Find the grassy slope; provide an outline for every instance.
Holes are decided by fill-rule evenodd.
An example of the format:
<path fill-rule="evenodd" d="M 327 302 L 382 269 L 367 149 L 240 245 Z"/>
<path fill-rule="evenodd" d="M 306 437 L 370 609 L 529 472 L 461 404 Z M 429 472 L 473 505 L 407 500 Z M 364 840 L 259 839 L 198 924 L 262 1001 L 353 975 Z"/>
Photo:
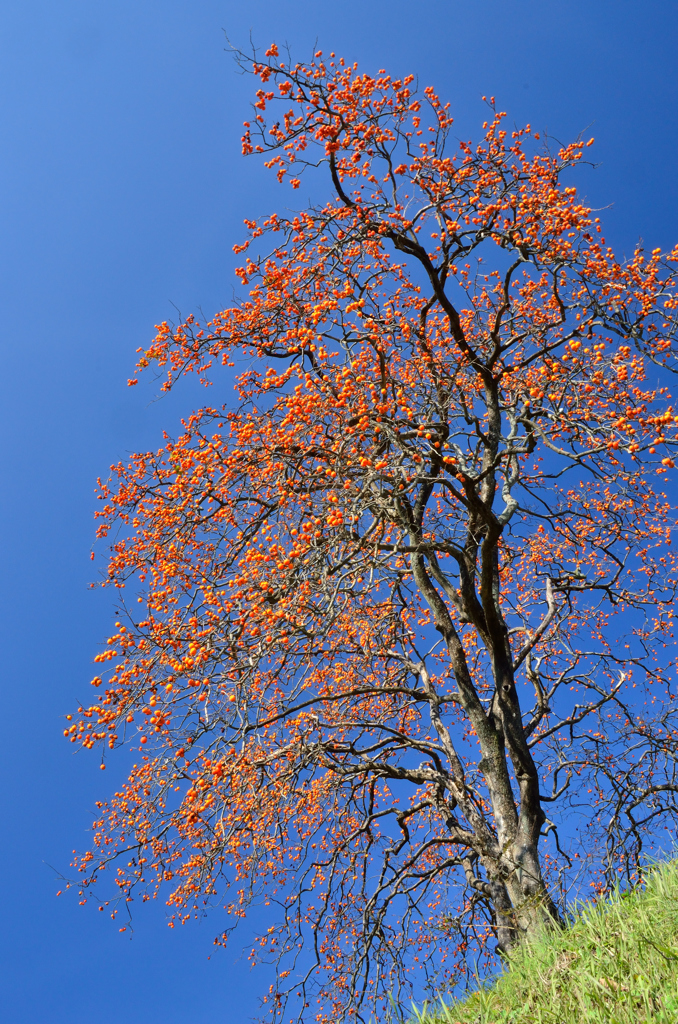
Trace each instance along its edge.
<path fill-rule="evenodd" d="M 467 999 L 427 1010 L 414 1018 L 422 1024 L 582 1024 L 638 1024 L 651 1021 L 655 1024 L 678 1024 L 678 860 L 659 865 L 650 875 L 644 889 L 585 908 L 573 926 L 563 933 L 551 935 L 512 958 L 511 971 Z"/>

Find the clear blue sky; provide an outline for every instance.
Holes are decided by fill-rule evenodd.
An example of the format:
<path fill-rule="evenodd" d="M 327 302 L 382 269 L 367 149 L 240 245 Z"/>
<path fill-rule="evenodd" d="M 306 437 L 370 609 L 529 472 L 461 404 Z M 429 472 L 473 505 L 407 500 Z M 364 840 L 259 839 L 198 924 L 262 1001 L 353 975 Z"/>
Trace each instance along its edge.
<path fill-rule="evenodd" d="M 238 76 L 224 48 L 224 29 L 236 44 L 286 42 L 303 58 L 315 43 L 363 63 L 367 70 L 413 71 L 452 102 L 462 136 L 470 136 L 483 115 L 479 96 L 492 93 L 510 116 L 568 140 L 583 130 L 596 137 L 597 170 L 582 172 L 581 187 L 605 219 L 608 241 L 628 252 L 640 235 L 652 246 L 678 242 L 677 6 L 669 0 L 466 0 L 344 0 L 340 3 L 255 0 L 4 0 L 0 7 L 0 257 L 2 580 L 0 668 L 2 683 L 0 1018 L 7 1024 L 113 1024 L 229 1024 L 248 1020 L 266 980 L 235 959 L 240 944 L 209 959 L 218 918 L 172 932 L 165 925 L 162 905 L 137 912 L 133 940 L 103 915 L 55 892 L 60 887 L 53 870 L 67 870 L 72 848 L 85 846 L 94 800 L 111 789 L 123 769 L 121 759 L 102 774 L 94 754 L 75 756 L 62 737 L 63 717 L 86 694 L 93 655 L 113 620 L 111 595 L 89 591 L 95 479 L 129 451 L 153 445 L 191 404 L 190 389 L 156 403 L 150 385 L 126 389 L 136 348 L 152 336 L 154 322 L 202 307 L 208 314 L 230 302 L 233 286 L 231 245 L 242 236 L 242 221 L 289 203 L 289 192 L 279 194 L 261 166 L 239 155 L 240 124 L 247 116 L 251 81 Z"/>

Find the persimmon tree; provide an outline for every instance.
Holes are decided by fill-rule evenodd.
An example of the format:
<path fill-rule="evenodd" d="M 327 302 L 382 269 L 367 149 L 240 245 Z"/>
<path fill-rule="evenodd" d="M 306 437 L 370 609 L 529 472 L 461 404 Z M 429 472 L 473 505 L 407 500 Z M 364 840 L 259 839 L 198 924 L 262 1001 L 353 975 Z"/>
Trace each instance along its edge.
<path fill-rule="evenodd" d="M 571 181 L 586 144 L 554 145 L 529 128 L 510 130 L 491 100 L 480 143 L 455 142 L 450 111 L 428 87 L 418 96 L 411 78 L 370 77 L 331 55 L 303 65 L 282 62 L 274 45 L 263 59 L 240 60 L 261 84 L 243 140 L 244 154 L 260 154 L 294 196 L 309 171 L 326 200 L 247 224 L 240 278 L 246 296 L 208 322 L 163 323 L 138 367 L 159 366 L 166 391 L 187 373 L 212 386 L 217 400 L 185 418 L 180 436 L 117 466 L 101 488 L 100 535 L 112 541 L 107 580 L 120 591 L 120 621 L 99 661 L 108 668 L 101 696 L 66 731 L 72 742 L 140 750 L 127 782 L 100 809 L 92 849 L 79 860 L 84 892 L 110 878 L 118 905 L 164 892 L 175 921 L 215 904 L 226 908 L 224 936 L 254 903 L 266 922 L 252 955 L 279 965 L 267 1006 L 279 1019 L 364 1020 L 387 1003 L 456 983 L 470 950 L 511 950 L 544 925 L 560 926 L 562 894 L 578 876 L 601 890 L 642 870 L 641 856 L 676 819 L 676 722 L 673 605 L 677 575 L 670 544 L 675 512 L 665 493 L 678 424 L 668 385 L 675 362 L 678 251 L 642 250 L 618 261 Z"/>

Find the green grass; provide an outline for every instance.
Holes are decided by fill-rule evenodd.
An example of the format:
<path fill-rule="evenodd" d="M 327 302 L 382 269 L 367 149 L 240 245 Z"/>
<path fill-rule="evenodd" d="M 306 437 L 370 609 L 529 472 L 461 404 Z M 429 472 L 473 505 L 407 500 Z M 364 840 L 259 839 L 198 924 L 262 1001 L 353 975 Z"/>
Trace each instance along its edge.
<path fill-rule="evenodd" d="M 572 926 L 563 932 L 549 935 L 512 957 L 511 968 L 494 981 L 463 1000 L 426 1008 L 412 1019 L 423 1024 L 608 1024 L 678 1024 L 678 860 L 657 865 L 649 875 L 644 888 L 583 908 Z"/>

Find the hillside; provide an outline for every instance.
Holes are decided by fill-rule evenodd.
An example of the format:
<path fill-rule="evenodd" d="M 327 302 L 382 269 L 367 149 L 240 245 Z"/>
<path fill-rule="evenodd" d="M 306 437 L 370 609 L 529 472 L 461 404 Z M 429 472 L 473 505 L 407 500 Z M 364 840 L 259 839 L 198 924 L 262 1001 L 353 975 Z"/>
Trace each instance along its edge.
<path fill-rule="evenodd" d="M 483 988 L 466 999 L 427 1010 L 413 1018 L 423 1024 L 599 1024 L 636 1024 L 647 1021 L 656 1024 L 678 1024 L 678 861 L 661 864 L 650 874 L 643 889 L 586 907 L 571 928 L 562 933 L 549 936 L 514 958 L 510 972 L 502 975 L 493 985 Z"/>

